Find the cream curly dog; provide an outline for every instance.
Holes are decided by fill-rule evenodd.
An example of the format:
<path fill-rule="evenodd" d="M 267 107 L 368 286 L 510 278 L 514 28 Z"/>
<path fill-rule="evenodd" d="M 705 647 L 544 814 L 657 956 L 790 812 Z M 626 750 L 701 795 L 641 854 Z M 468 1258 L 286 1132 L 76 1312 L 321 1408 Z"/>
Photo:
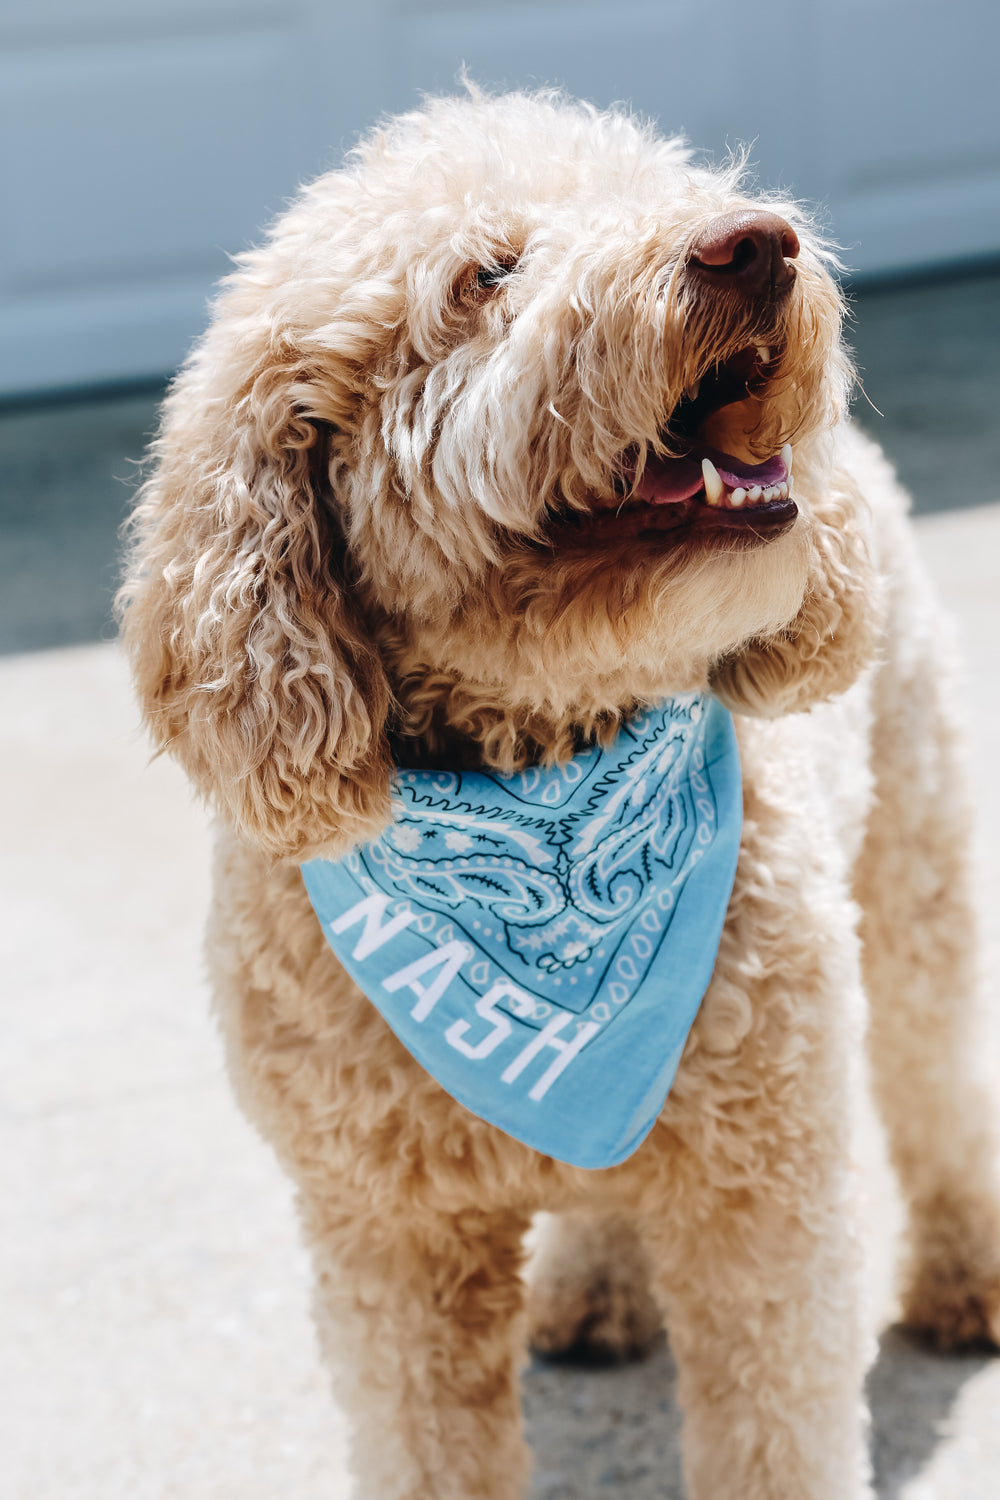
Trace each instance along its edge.
<path fill-rule="evenodd" d="M 541 1346 L 641 1344 L 648 1335 L 647 1269 L 679 1365 L 688 1494 L 695 1500 L 852 1500 L 871 1494 L 861 1385 L 872 1348 L 860 1305 L 859 1225 L 851 1147 L 867 995 L 871 1071 L 911 1216 L 905 1317 L 948 1342 L 1000 1336 L 1000 1210 L 993 1131 L 970 1076 L 968 1018 L 973 959 L 965 853 L 967 816 L 956 759 L 946 633 L 920 572 L 893 477 L 877 450 L 841 422 L 852 371 L 839 340 L 841 301 L 810 222 L 792 202 L 749 198 L 737 167 L 712 171 L 632 119 L 545 96 L 482 97 L 440 100 L 375 132 L 344 168 L 309 186 L 225 285 L 209 330 L 174 385 L 135 517 L 123 630 L 148 724 L 218 809 L 220 827 L 209 957 L 238 1095 L 293 1177 L 314 1262 L 321 1339 L 353 1426 L 358 1493 L 372 1500 L 500 1500 L 524 1494 L 528 1474 L 517 1383 L 529 1313 Z M 734 712 L 743 766 L 745 819 L 735 886 L 711 981 L 663 1112 L 643 1145 L 619 1167 L 587 1172 L 535 1152 L 462 1108 L 420 1068 L 334 959 L 303 887 L 299 861 L 341 855 L 386 827 L 394 765 L 512 770 L 610 742 L 641 706 L 707 686 Z M 522 1276 L 525 1227 L 540 1209 L 566 1215 L 543 1248 L 530 1310 Z"/>

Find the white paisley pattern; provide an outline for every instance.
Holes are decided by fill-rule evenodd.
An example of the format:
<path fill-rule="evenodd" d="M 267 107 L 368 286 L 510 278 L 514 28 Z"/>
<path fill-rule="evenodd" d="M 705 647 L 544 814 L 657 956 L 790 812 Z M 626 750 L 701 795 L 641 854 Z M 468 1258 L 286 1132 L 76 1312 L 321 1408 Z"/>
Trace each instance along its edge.
<path fill-rule="evenodd" d="M 640 983 L 671 922 L 678 894 L 715 834 L 716 807 L 705 759 L 706 699 L 685 694 L 629 723 L 610 752 L 591 748 L 561 768 L 532 769 L 504 779 L 473 773 L 399 772 L 394 822 L 384 836 L 348 858 L 362 888 L 389 890 L 468 939 L 480 954 L 483 984 L 492 977 L 491 959 L 542 1003 L 549 999 L 578 1013 L 607 1013 L 625 1003 Z"/>

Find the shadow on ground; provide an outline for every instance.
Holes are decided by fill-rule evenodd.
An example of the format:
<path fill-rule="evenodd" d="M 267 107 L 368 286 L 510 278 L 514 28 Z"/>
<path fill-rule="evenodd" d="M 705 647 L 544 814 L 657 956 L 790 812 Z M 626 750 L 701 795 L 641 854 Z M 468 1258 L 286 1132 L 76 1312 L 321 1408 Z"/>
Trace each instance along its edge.
<path fill-rule="evenodd" d="M 872 1450 L 878 1500 L 902 1500 L 904 1485 L 924 1472 L 943 1438 L 948 1436 L 950 1419 L 966 1383 L 992 1363 L 994 1356 L 987 1350 L 938 1353 L 904 1327 L 893 1326 L 882 1335 L 878 1358 L 869 1376 L 868 1389 L 872 1415 Z"/>
<path fill-rule="evenodd" d="M 533 1360 L 524 1380 L 524 1402 L 528 1435 L 535 1457 L 532 1500 L 600 1500 L 608 1494 L 627 1495 L 630 1500 L 685 1500 L 680 1458 L 681 1415 L 676 1400 L 676 1367 L 665 1342 L 645 1361 L 624 1366 L 597 1368 Z M 892 1327 L 883 1334 L 868 1384 L 872 1415 L 872 1451 L 878 1500 L 904 1500 L 904 1488 L 924 1472 L 949 1429 L 951 1416 L 966 1383 L 993 1362 L 988 1351 L 938 1354 L 904 1328 Z"/>
<path fill-rule="evenodd" d="M 119 529 L 129 512 L 140 472 L 139 463 L 155 430 L 163 386 L 159 385 L 142 390 L 0 410 L 0 652 L 9 653 L 113 639 L 111 607 L 118 580 L 120 551 Z"/>

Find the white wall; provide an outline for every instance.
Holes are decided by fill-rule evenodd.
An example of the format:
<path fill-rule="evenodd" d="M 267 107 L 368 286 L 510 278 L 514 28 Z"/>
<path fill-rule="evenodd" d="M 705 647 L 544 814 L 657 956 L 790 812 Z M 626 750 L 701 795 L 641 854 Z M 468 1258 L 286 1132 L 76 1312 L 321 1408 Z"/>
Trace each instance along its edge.
<path fill-rule="evenodd" d="M 826 202 L 832 230 L 858 273 L 907 269 L 1000 251 L 1000 120 L 995 79 L 1000 50 L 1000 5 L 994 0 L 526 0 L 36 0 L 0 0 L 0 394 L 161 373 L 174 367 L 204 320 L 205 299 L 231 253 L 249 241 L 303 179 L 337 162 L 343 149 L 382 112 L 414 104 L 420 90 L 452 88 L 463 61 L 477 80 L 506 85 L 557 82 L 601 104 L 623 99 L 713 151 L 750 139 L 762 180 Z"/>

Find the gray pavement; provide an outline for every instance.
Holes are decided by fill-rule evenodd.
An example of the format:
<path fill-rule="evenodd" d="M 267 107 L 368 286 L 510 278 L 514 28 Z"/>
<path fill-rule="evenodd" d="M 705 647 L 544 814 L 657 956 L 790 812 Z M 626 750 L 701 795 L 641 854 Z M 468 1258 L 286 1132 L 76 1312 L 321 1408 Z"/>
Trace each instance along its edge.
<path fill-rule="evenodd" d="M 0 664 L 0 819 L 7 851 L 0 869 L 4 1034 L 0 1076 L 0 1494 L 24 1500 L 347 1500 L 344 1428 L 328 1396 L 308 1315 L 308 1275 L 285 1179 L 230 1099 L 203 975 L 199 942 L 207 900 L 209 828 L 177 768 L 162 760 L 149 765 L 116 647 L 102 644 L 6 657 Z M 533 1364 L 526 1378 L 526 1412 L 536 1456 L 534 1500 L 594 1500 L 609 1494 L 636 1500 L 681 1500 L 673 1369 L 666 1347 L 642 1365 L 604 1372 Z M 1000 1490 L 1000 1362 L 981 1354 L 935 1357 L 889 1326 L 873 1373 L 874 1443 L 880 1500 L 995 1500 Z M 924 518 L 919 529 L 930 564 L 963 624 L 971 670 L 984 910 L 988 917 L 991 974 L 997 972 L 1000 900 L 1000 701 L 994 664 L 1000 617 L 995 561 L 1000 553 L 1000 505 Z M 883 1326 L 892 1321 L 891 1267 L 898 1212 L 874 1123 L 868 1123 L 865 1171 L 874 1250 L 872 1296 Z"/>

